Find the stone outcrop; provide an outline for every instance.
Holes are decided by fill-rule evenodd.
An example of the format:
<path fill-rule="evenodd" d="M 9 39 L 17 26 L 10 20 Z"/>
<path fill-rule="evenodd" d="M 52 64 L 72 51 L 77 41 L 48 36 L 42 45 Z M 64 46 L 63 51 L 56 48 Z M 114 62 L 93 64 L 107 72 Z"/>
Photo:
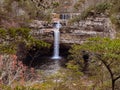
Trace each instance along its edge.
<path fill-rule="evenodd" d="M 86 41 L 87 38 L 100 36 L 101 37 L 106 37 L 115 38 L 115 35 L 116 33 L 113 27 L 112 28 L 111 20 L 110 22 L 109 18 L 103 17 L 98 17 L 94 18 L 87 18 L 86 20 L 82 21 L 81 21 L 73 26 L 76 26 L 76 28 L 74 27 L 68 27 L 68 28 L 66 27 L 61 30 L 61 42 L 72 43 L 81 43 L 85 41 Z"/>
<path fill-rule="evenodd" d="M 34 20 L 29 24 L 30 29 L 31 28 L 38 29 L 44 28 L 44 21 Z"/>
<path fill-rule="evenodd" d="M 108 19 L 110 18 L 102 17 L 98 17 L 94 18 L 88 18 L 85 20 L 78 22 L 80 23 L 75 23 L 74 25 L 70 26 L 63 27 L 60 29 L 61 35 L 60 42 L 63 43 L 77 43 L 79 44 L 85 41 L 86 41 L 87 38 L 100 36 L 101 37 L 106 37 L 115 38 L 115 35 L 116 33 L 110 20 Z M 54 29 L 52 28 L 46 28 L 45 26 L 41 28 L 39 28 L 33 31 L 33 29 L 31 34 L 34 34 L 34 36 L 40 39 L 50 41 L 54 40 L 53 39 L 53 35 L 54 37 L 52 30 Z"/>

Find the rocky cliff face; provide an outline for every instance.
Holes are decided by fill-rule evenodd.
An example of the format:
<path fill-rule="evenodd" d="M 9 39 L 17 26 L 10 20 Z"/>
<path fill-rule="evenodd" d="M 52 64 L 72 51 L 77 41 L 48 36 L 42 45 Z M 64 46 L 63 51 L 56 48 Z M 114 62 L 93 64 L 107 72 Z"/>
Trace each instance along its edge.
<path fill-rule="evenodd" d="M 116 33 L 113 27 L 112 28 L 111 20 L 110 22 L 109 18 L 103 17 L 98 17 L 94 18 L 88 18 L 85 20 L 78 22 L 80 23 L 74 23 L 76 24 L 67 27 L 63 27 L 60 29 L 61 35 L 60 42 L 63 43 L 77 43 L 79 44 L 85 41 L 86 41 L 87 38 L 100 36 L 101 37 L 106 37 L 115 38 L 115 35 Z M 53 34 L 52 30 L 53 30 L 50 26 L 50 28 L 43 27 L 43 25 L 40 25 L 42 26 L 36 29 L 33 28 L 32 33 L 30 34 L 32 34 L 36 37 L 40 39 L 42 39 L 48 41 L 53 40 Z"/>
<path fill-rule="evenodd" d="M 115 35 L 116 33 L 113 27 L 112 28 L 111 20 L 110 22 L 109 18 L 103 17 L 98 17 L 94 18 L 87 18 L 86 20 L 82 21 L 81 21 L 75 25 L 78 27 L 74 28 L 76 27 L 70 27 L 68 28 L 66 27 L 61 30 L 61 42 L 66 43 L 81 43 L 85 41 L 86 41 L 87 38 L 100 36 L 101 37 L 106 37 L 115 38 Z"/>

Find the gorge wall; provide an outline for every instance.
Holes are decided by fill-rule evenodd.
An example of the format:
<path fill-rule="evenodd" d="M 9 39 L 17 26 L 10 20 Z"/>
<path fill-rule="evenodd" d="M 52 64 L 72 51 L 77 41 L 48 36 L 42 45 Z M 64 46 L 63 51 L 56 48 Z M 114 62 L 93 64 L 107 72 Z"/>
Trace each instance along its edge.
<path fill-rule="evenodd" d="M 77 23 L 72 24 L 74 25 L 62 27 L 60 30 L 61 34 L 60 41 L 62 43 L 75 43 L 80 44 L 85 41 L 86 41 L 87 38 L 100 36 L 101 37 L 106 37 L 115 38 L 116 32 L 109 18 L 102 16 L 104 17 L 98 17 L 92 18 L 90 17 L 85 20 L 83 20 Z M 44 26 L 45 22 L 39 21 L 34 21 L 34 23 L 31 23 L 30 26 L 32 30 L 31 33 L 34 37 L 50 42 L 53 41 L 53 28 L 51 26 L 47 27 Z"/>

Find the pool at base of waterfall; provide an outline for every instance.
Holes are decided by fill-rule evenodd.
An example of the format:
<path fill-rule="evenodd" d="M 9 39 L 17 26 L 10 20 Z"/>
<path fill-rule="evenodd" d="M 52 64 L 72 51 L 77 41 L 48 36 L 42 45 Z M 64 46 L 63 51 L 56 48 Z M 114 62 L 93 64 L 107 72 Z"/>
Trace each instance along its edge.
<path fill-rule="evenodd" d="M 56 60 L 62 59 L 62 57 L 58 56 L 54 56 L 50 58 Z"/>

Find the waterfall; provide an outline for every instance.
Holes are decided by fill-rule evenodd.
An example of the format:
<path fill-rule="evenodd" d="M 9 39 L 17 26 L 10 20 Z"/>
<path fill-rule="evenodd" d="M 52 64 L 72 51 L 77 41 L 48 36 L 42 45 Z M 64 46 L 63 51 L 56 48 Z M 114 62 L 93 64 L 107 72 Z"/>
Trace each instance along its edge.
<path fill-rule="evenodd" d="M 52 59 L 60 59 L 61 57 L 59 55 L 59 43 L 60 35 L 60 31 L 59 30 L 61 26 L 60 22 L 58 22 L 57 21 L 56 26 L 54 29 L 54 50 Z"/>

